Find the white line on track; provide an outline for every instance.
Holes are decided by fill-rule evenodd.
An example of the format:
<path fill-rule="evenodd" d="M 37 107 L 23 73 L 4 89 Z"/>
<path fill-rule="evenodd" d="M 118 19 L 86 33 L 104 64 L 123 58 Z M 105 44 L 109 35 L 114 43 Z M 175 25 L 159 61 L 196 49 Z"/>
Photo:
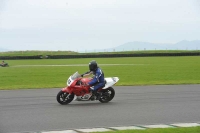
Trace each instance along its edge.
<path fill-rule="evenodd" d="M 86 64 L 72 64 L 68 65 L 21 65 L 9 66 L 12 67 L 50 67 L 54 66 L 58 67 L 73 66 L 89 66 Z M 99 64 L 99 66 L 130 66 L 145 65 L 149 65 L 147 64 Z"/>

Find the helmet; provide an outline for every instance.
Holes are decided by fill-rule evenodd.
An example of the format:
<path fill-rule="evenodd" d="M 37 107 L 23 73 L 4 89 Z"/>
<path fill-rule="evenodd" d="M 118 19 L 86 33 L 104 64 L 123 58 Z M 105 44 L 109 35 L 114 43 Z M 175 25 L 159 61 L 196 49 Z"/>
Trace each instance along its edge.
<path fill-rule="evenodd" d="M 92 60 L 89 64 L 89 70 L 91 71 L 95 71 L 96 70 L 98 66 L 97 67 L 97 62 L 94 60 Z"/>

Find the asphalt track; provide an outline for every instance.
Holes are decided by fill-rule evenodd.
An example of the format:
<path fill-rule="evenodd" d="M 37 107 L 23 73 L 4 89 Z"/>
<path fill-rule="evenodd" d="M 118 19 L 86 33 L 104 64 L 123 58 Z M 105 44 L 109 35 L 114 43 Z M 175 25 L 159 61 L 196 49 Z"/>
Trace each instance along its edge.
<path fill-rule="evenodd" d="M 73 101 L 68 105 L 61 105 L 56 102 L 56 95 L 60 89 L 43 89 L 21 90 L 4 90 L 0 91 L 0 133 L 42 131 L 65 130 L 79 128 L 105 127 L 118 126 L 142 125 L 153 124 L 183 123 L 194 122 L 200 122 L 200 85 L 160 85 L 156 86 L 147 86 L 119 87 L 115 87 L 116 95 L 114 99 L 109 103 L 103 104 L 97 101 L 83 102 Z"/>

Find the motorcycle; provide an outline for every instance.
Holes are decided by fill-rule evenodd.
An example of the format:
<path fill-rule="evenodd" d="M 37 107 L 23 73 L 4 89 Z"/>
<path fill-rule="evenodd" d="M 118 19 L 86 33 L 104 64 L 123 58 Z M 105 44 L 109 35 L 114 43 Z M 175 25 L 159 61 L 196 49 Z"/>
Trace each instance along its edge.
<path fill-rule="evenodd" d="M 8 63 L 4 63 L 6 64 L 0 64 L 1 67 L 9 67 Z"/>
<path fill-rule="evenodd" d="M 92 95 L 90 91 L 90 87 L 92 86 L 88 86 L 85 84 L 89 82 L 93 79 L 90 77 L 83 78 L 78 72 L 76 72 L 68 78 L 67 82 L 67 86 L 59 91 L 57 95 L 57 100 L 61 105 L 65 105 L 68 104 L 73 101 L 76 96 L 76 98 L 77 101 L 94 101 L 90 99 Z M 103 103 L 107 103 L 113 99 L 115 95 L 115 91 L 112 86 L 115 84 L 119 81 L 119 78 L 117 77 L 107 77 L 109 78 L 105 78 L 105 86 L 102 88 L 98 89 L 98 93 L 101 93 L 101 97 L 99 99 L 100 102 Z"/>

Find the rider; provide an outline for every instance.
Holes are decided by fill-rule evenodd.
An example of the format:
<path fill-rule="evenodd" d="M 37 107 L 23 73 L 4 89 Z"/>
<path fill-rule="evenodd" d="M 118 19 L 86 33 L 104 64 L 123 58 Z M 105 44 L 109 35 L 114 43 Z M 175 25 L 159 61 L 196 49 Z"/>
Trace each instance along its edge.
<path fill-rule="evenodd" d="M 1 66 L 5 66 L 7 63 L 3 60 L 1 64 Z"/>
<path fill-rule="evenodd" d="M 97 90 L 104 87 L 105 86 L 104 75 L 103 70 L 102 72 L 101 68 L 99 68 L 96 61 L 94 60 L 92 60 L 89 64 L 89 69 L 90 71 L 85 73 L 81 75 L 82 77 L 85 76 L 92 74 L 94 75 L 93 79 L 86 85 L 92 86 L 94 87 L 90 87 L 90 91 L 92 92 L 92 95 L 90 99 L 92 100 L 96 99 L 99 100 L 101 96 L 101 93 L 96 92 L 99 91 Z"/>

